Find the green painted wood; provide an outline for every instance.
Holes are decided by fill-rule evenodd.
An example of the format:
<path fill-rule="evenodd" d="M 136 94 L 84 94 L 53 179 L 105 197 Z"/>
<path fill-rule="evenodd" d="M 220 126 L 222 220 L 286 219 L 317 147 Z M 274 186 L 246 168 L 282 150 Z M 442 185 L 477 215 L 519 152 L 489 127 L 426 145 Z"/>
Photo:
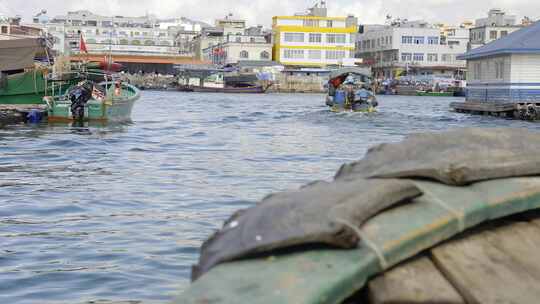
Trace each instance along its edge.
<path fill-rule="evenodd" d="M 45 92 L 45 82 L 42 71 L 36 70 L 8 76 L 6 86 L 0 89 L 0 104 L 43 104 L 43 99 Z"/>
<path fill-rule="evenodd" d="M 370 220 L 362 227 L 361 232 L 366 241 L 362 241 L 356 250 L 313 250 L 270 258 L 265 258 L 224 264 L 215 268 L 196 282 L 173 303 L 251 303 L 255 304 L 270 303 L 339 303 L 362 288 L 367 279 L 388 269 L 393 266 L 462 232 L 460 228 L 470 228 L 486 221 L 525 211 L 540 208 L 540 178 L 513 178 L 483 182 L 464 187 L 451 187 L 436 183 L 421 181 L 416 182 L 426 194 L 410 203 L 388 210 Z"/>

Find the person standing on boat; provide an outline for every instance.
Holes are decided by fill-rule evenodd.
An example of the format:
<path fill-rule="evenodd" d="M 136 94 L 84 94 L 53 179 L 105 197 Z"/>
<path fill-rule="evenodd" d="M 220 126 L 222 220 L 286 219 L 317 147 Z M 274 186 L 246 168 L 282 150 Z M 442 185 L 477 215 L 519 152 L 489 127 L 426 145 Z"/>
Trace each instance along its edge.
<path fill-rule="evenodd" d="M 374 98 L 374 94 L 369 89 L 368 91 L 368 86 L 366 84 L 362 84 L 360 89 L 356 91 L 356 99 L 359 100 L 359 103 L 367 103 Z"/>

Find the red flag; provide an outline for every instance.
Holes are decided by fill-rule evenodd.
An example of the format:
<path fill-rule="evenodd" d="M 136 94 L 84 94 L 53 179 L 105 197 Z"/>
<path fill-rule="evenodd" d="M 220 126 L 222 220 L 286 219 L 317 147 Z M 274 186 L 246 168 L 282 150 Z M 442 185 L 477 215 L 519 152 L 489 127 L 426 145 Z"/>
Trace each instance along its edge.
<path fill-rule="evenodd" d="M 80 36 L 80 52 L 88 53 L 87 47 L 82 34 Z"/>

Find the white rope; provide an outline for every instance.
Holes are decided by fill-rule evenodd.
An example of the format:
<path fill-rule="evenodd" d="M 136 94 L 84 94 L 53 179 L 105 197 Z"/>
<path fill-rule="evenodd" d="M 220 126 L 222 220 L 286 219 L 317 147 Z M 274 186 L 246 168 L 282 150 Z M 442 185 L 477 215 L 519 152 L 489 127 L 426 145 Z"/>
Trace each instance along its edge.
<path fill-rule="evenodd" d="M 427 201 L 431 202 L 445 209 L 454 215 L 455 217 L 458 221 L 458 228 L 460 233 L 464 231 L 465 231 L 466 227 L 465 222 L 465 213 L 464 211 L 455 209 L 431 193 L 427 191 L 424 189 L 422 189 L 423 194 L 428 196 Z"/>
<path fill-rule="evenodd" d="M 336 221 L 352 229 L 367 247 L 373 251 L 377 257 L 378 258 L 381 269 L 384 270 L 388 269 L 388 263 L 384 255 L 384 254 L 375 243 L 365 236 L 365 234 L 357 227 L 344 220 L 340 219 L 336 219 Z"/>

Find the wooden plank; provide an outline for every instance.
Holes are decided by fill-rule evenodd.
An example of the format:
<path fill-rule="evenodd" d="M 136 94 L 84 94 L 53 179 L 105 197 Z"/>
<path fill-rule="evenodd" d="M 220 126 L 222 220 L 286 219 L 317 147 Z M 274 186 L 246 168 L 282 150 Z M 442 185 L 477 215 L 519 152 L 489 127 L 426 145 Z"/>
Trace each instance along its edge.
<path fill-rule="evenodd" d="M 540 290 L 539 263 L 537 257 L 540 250 L 540 243 L 537 235 L 540 231 L 531 224 L 518 223 L 473 235 L 466 238 L 453 241 L 440 246 L 432 250 L 433 258 L 437 266 L 468 303 L 537 303 L 540 298 Z"/>
<path fill-rule="evenodd" d="M 450 304 L 460 304 L 465 302 L 450 283 L 445 279 L 429 258 L 425 257 L 420 257 L 396 268 L 376 278 L 369 283 L 368 288 L 369 302 L 375 304 L 395 304 L 406 303 L 413 304 L 417 303 Z"/>

